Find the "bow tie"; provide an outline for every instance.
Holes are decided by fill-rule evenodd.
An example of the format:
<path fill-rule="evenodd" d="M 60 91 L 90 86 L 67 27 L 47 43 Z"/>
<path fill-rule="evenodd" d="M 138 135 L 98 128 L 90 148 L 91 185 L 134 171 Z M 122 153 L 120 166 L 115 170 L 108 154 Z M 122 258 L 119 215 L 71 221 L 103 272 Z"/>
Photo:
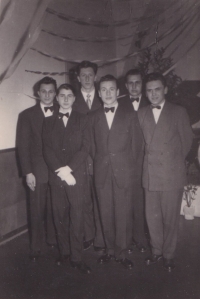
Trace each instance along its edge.
<path fill-rule="evenodd" d="M 105 107 L 104 109 L 106 113 L 110 111 L 113 113 L 114 113 L 115 107 L 109 107 L 111 108 Z"/>
<path fill-rule="evenodd" d="M 60 112 L 59 112 L 58 116 L 60 117 L 58 118 L 63 118 L 65 115 L 68 119 L 69 117 L 69 112 L 68 112 L 64 114 Z"/>
<path fill-rule="evenodd" d="M 139 98 L 136 98 L 130 97 L 131 102 L 133 103 L 134 101 L 139 102 Z"/>
<path fill-rule="evenodd" d="M 55 107 L 51 106 L 49 107 L 44 107 L 44 110 L 46 113 L 49 109 L 52 113 L 54 109 L 54 108 Z"/>
<path fill-rule="evenodd" d="M 161 106 L 159 105 L 155 106 L 151 105 L 151 108 L 154 109 L 161 109 Z"/>

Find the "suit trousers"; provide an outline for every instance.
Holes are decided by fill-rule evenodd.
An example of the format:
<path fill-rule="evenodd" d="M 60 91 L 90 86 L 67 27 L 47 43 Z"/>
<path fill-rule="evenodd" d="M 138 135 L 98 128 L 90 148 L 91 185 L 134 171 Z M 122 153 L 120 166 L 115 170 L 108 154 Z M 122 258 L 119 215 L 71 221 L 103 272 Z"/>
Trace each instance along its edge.
<path fill-rule="evenodd" d="M 147 246 L 147 239 L 145 233 L 145 226 L 146 222 L 145 215 L 145 197 L 144 190 L 142 187 L 142 183 L 140 179 L 137 179 L 135 183 L 134 193 L 133 198 L 133 238 L 136 243 L 145 246 Z"/>
<path fill-rule="evenodd" d="M 102 229 L 102 225 L 100 217 L 99 204 L 98 206 L 97 196 L 94 184 L 94 180 L 93 175 L 89 175 L 89 181 L 90 185 L 91 195 L 93 202 L 94 213 L 95 225 L 95 231 L 94 246 L 99 247 L 105 247 L 105 243 L 104 241 Z"/>
<path fill-rule="evenodd" d="M 177 242 L 178 230 L 180 211 L 182 199 L 183 189 L 181 189 L 170 191 L 149 191 L 145 188 L 146 210 L 146 217 L 150 235 L 150 240 L 152 249 L 152 253 L 158 255 L 163 255 L 165 258 L 170 259 L 174 258 Z"/>
<path fill-rule="evenodd" d="M 55 227 L 53 221 L 53 217 L 52 210 L 51 201 L 48 183 L 36 183 L 35 191 L 30 191 L 30 209 L 31 231 L 31 251 L 32 253 L 40 251 L 45 237 L 45 230 L 47 233 L 47 241 L 51 244 L 55 244 L 56 242 Z M 46 225 L 44 224 L 46 219 Z"/>
<path fill-rule="evenodd" d="M 93 198 L 93 183 L 92 176 L 88 174 L 88 181 L 87 179 L 88 188 L 85 188 L 85 192 L 84 211 L 84 241 L 89 241 L 94 239 L 95 235 L 95 228 L 94 217 Z"/>
<path fill-rule="evenodd" d="M 51 185 L 52 198 L 53 212 L 54 218 L 57 234 L 59 249 L 61 255 L 65 255 L 70 253 L 70 257 L 72 261 L 77 262 L 81 261 L 81 258 L 83 246 L 83 236 L 84 230 L 83 226 L 84 202 L 84 194 L 82 186 L 78 185 L 72 186 L 68 186 L 67 184 L 59 185 L 55 185 Z"/>
<path fill-rule="evenodd" d="M 106 250 L 107 254 L 113 255 L 117 258 L 126 258 L 126 251 L 128 247 L 131 243 L 132 235 L 132 205 L 133 189 L 133 185 L 126 188 L 120 188 L 118 187 L 110 166 L 107 175 L 103 188 L 96 188 L 102 223 L 104 237 L 106 246 Z"/>

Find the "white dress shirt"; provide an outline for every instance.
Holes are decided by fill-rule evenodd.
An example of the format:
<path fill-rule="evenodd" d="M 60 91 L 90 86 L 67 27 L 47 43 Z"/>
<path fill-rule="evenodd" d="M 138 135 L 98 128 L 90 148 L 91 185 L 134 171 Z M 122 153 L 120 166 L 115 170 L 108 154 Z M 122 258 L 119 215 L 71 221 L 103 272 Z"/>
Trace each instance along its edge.
<path fill-rule="evenodd" d="M 89 92 L 86 92 L 81 89 L 81 92 L 83 96 L 86 103 L 87 103 L 87 99 L 88 99 L 87 95 L 89 94 L 90 95 L 91 107 L 94 99 L 95 91 L 95 87 L 91 92 L 87 93 Z"/>
<path fill-rule="evenodd" d="M 138 103 L 137 101 L 133 101 L 132 104 L 135 111 L 138 111 L 141 100 L 141 95 L 138 97 L 139 99 Z M 130 95 L 130 99 L 131 101 L 131 97 Z"/>
<path fill-rule="evenodd" d="M 52 103 L 52 106 L 48 106 L 44 105 L 41 101 L 40 104 L 42 110 L 45 117 L 48 117 L 53 115 L 53 112 L 50 110 L 48 109 L 45 113 L 44 107 L 52 107 L 53 105 Z"/>
<path fill-rule="evenodd" d="M 118 106 L 118 102 L 117 102 L 110 107 L 113 107 L 115 108 L 114 112 L 109 111 L 107 112 L 104 111 L 107 121 L 109 129 L 111 128 L 115 114 Z M 111 108 L 109 107 L 108 106 L 104 104 L 104 108 Z"/>
<path fill-rule="evenodd" d="M 157 124 L 158 121 L 164 105 L 165 103 L 165 99 L 161 104 L 157 105 L 161 107 L 161 109 L 157 109 L 157 108 L 152 109 L 152 110 L 156 124 Z"/>

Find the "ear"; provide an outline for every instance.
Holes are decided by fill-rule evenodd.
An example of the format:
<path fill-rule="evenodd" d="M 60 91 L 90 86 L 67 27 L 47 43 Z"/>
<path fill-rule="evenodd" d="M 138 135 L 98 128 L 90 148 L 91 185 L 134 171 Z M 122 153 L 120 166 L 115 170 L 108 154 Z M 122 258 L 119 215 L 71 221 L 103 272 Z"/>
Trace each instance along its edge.
<path fill-rule="evenodd" d="M 125 83 L 126 88 L 128 89 L 128 85 L 129 84 Z"/>
<path fill-rule="evenodd" d="M 80 78 L 81 77 L 77 76 L 79 82 L 80 82 Z"/>
<path fill-rule="evenodd" d="M 164 94 L 166 95 L 168 93 L 168 89 L 167 85 L 164 89 Z"/>
<path fill-rule="evenodd" d="M 100 99 L 101 97 L 101 92 L 99 91 L 98 91 Z"/>
<path fill-rule="evenodd" d="M 119 89 L 117 89 L 117 98 L 119 95 Z"/>

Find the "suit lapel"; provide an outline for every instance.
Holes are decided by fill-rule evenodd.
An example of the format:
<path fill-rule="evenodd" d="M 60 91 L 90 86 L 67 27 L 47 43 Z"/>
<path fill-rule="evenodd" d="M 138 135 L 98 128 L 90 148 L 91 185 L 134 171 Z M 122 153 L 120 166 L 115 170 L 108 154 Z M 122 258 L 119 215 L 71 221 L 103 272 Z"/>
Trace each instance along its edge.
<path fill-rule="evenodd" d="M 169 102 L 168 104 L 166 100 L 165 103 L 160 115 L 159 119 L 155 128 L 154 135 L 152 139 L 152 143 L 155 139 L 157 144 L 163 144 L 163 139 L 164 139 L 166 135 L 169 130 L 170 124 L 169 118 L 171 114 L 171 112 Z"/>
<path fill-rule="evenodd" d="M 105 114 L 104 109 L 102 106 L 99 110 L 97 121 L 97 124 L 101 131 L 106 132 L 104 133 L 109 133 L 109 129 L 107 121 Z"/>
<path fill-rule="evenodd" d="M 45 118 L 42 110 L 40 104 L 36 104 L 34 113 L 33 118 L 33 123 L 35 127 L 39 134 L 41 134 L 42 130 L 43 123 L 44 119 Z"/>
<path fill-rule="evenodd" d="M 151 142 L 153 137 L 156 126 L 156 125 L 153 114 L 151 107 L 149 107 L 151 106 L 147 107 L 146 112 L 143 119 L 141 123 L 141 127 L 143 131 L 144 135 L 145 141 L 149 146 Z"/>
<path fill-rule="evenodd" d="M 95 92 L 93 102 L 91 107 L 91 111 L 97 110 L 102 104 L 101 103 L 100 97 L 99 99 L 96 89 Z"/>

